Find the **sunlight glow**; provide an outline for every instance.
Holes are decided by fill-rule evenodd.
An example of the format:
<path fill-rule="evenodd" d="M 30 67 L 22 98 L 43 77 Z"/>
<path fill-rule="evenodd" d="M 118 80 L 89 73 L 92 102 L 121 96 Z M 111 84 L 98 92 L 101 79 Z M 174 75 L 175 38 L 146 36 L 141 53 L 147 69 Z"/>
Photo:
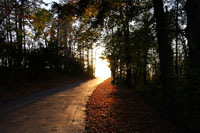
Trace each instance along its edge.
<path fill-rule="evenodd" d="M 100 77 L 98 78 L 106 79 L 110 77 L 111 77 L 111 71 L 110 70 L 108 61 L 105 59 L 104 60 L 100 58 L 97 58 L 96 63 L 95 77 Z"/>

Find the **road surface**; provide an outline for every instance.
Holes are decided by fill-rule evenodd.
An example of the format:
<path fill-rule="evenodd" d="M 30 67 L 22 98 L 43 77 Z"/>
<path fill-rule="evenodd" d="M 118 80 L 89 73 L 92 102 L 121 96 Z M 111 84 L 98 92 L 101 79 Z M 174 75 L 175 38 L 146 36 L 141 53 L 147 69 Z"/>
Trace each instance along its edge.
<path fill-rule="evenodd" d="M 40 92 L 21 98 L 9 103 L 0 106 L 0 133 L 60 133 L 83 132 L 85 127 L 84 123 L 85 117 L 85 108 L 88 98 L 96 87 L 99 84 L 104 80 L 102 79 L 99 78 L 79 83 L 73 84 L 68 85 L 47 90 Z"/>

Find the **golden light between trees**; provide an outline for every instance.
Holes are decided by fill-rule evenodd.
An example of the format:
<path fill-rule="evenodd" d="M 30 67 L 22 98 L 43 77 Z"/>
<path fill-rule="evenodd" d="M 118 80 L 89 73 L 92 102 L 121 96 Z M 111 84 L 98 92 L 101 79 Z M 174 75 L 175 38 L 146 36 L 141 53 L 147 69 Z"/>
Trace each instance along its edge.
<path fill-rule="evenodd" d="M 95 77 L 100 77 L 98 78 L 106 79 L 110 77 L 111 77 L 111 72 L 109 67 L 109 63 L 108 63 L 107 59 L 105 59 L 97 58 L 96 63 Z"/>

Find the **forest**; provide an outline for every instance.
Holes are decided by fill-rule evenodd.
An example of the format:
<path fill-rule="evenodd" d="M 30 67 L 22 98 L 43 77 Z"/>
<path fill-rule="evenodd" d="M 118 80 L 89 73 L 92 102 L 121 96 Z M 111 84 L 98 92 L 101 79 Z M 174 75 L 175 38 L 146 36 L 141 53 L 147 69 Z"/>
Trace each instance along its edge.
<path fill-rule="evenodd" d="M 121 82 L 138 93 L 144 96 L 148 101 L 161 107 L 164 116 L 171 121 L 187 128 L 187 131 L 195 132 L 200 130 L 200 67 L 200 14 L 200 1 L 198 0 L 63 0 L 58 3 L 53 2 L 50 9 L 43 8 L 47 4 L 42 0 L 1 0 L 0 5 L 0 66 L 1 80 L 12 77 L 10 75 L 19 75 L 23 74 L 34 79 L 46 74 L 50 72 L 59 73 L 93 76 L 94 71 L 93 54 L 93 49 L 100 45 L 105 48 L 103 55 L 109 60 L 113 83 L 117 84 Z"/>

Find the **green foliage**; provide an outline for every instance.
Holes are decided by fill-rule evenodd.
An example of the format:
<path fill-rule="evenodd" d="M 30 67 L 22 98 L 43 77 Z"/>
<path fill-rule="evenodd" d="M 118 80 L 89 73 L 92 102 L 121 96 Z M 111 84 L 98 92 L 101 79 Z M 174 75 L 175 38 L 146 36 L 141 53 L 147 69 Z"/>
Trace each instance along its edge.
<path fill-rule="evenodd" d="M 38 38 L 39 38 L 39 36 L 43 33 L 45 28 L 47 27 L 49 23 L 52 19 L 53 15 L 47 10 L 46 9 L 42 9 L 38 11 L 33 14 L 33 21 L 34 31 L 36 32 L 35 35 L 35 39 Z"/>

